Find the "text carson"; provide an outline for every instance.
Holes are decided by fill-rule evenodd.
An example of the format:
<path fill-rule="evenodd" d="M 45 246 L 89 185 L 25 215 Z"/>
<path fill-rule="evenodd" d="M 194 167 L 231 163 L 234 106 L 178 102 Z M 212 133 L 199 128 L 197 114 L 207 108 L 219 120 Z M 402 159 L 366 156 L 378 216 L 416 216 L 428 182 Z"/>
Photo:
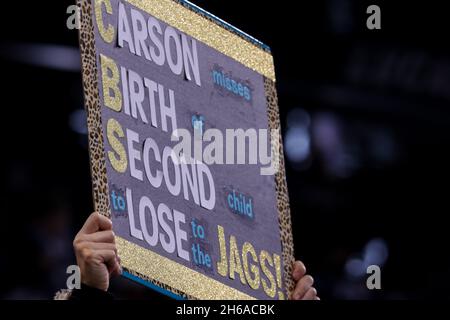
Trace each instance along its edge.
<path fill-rule="evenodd" d="M 198 53 L 196 40 L 191 38 L 180 32 L 170 26 L 164 26 L 155 18 L 130 7 L 119 2 L 118 10 L 117 33 L 117 42 L 119 47 L 126 48 L 133 54 L 145 58 L 146 60 L 154 62 L 158 66 L 168 65 L 172 73 L 176 75 L 184 75 L 189 81 L 194 80 L 197 85 L 201 87 Z M 111 20 L 110 16 L 113 14 L 113 8 L 110 0 L 95 0 L 95 14 L 100 35 L 105 42 L 112 43 L 116 37 L 116 30 L 114 26 L 104 21 L 104 16 L 109 16 L 107 20 Z"/>

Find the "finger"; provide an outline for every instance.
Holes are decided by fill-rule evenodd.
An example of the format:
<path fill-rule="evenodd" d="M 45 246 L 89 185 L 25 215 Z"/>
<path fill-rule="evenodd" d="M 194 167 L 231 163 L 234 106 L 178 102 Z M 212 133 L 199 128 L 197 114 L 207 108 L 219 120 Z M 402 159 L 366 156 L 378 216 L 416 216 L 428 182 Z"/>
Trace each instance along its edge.
<path fill-rule="evenodd" d="M 80 233 L 85 234 L 90 234 L 100 230 L 111 230 L 112 228 L 112 223 L 107 217 L 103 216 L 96 212 L 93 212 L 88 218 L 83 226 L 80 231 Z"/>
<path fill-rule="evenodd" d="M 311 287 L 306 293 L 303 298 L 303 300 L 315 300 L 315 299 L 317 296 L 317 290 L 315 288 Z"/>
<path fill-rule="evenodd" d="M 114 250 L 98 250 L 94 251 L 94 254 L 98 256 L 101 260 L 107 267 L 110 274 L 112 273 L 112 272 L 116 267 L 117 262 L 116 258 L 117 256 Z"/>
<path fill-rule="evenodd" d="M 120 262 L 118 257 L 116 257 L 116 263 L 113 270 L 111 271 L 110 276 L 111 277 L 118 276 L 122 274 L 122 269 L 120 265 Z"/>
<path fill-rule="evenodd" d="M 295 281 L 299 281 L 306 273 L 306 268 L 304 264 L 300 261 L 295 261 L 293 267 L 293 275 L 292 275 Z"/>
<path fill-rule="evenodd" d="M 294 300 L 299 300 L 303 298 L 306 293 L 312 286 L 314 282 L 314 279 L 310 276 L 309 275 L 302 277 L 297 283 L 296 287 L 292 295 Z"/>
<path fill-rule="evenodd" d="M 100 231 L 90 234 L 84 234 L 80 235 L 78 239 L 81 241 L 93 242 L 106 243 L 110 243 L 114 244 L 115 242 L 115 235 L 113 231 L 111 230 L 107 230 L 105 231 Z"/>
<path fill-rule="evenodd" d="M 112 250 L 117 256 L 117 249 L 116 245 L 112 243 L 94 242 L 84 242 L 80 245 L 80 249 L 82 250 L 85 248 L 86 248 L 90 250 Z"/>

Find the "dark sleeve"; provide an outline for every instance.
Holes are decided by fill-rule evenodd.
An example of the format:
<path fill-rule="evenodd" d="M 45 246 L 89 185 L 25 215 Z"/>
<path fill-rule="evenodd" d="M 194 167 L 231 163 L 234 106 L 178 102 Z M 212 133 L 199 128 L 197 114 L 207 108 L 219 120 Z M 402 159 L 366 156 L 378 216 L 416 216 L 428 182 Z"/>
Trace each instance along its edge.
<path fill-rule="evenodd" d="M 81 284 L 81 288 L 72 290 L 72 292 L 69 298 L 69 300 L 78 301 L 110 301 L 114 300 L 114 296 L 108 292 L 96 288 L 90 287 L 84 284 Z"/>

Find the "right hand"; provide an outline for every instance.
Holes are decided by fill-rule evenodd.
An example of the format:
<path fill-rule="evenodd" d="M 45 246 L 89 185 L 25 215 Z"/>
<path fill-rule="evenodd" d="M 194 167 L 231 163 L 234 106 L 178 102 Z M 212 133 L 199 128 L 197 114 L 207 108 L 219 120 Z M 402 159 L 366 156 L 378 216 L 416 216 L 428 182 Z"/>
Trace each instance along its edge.
<path fill-rule="evenodd" d="M 73 243 L 77 261 L 81 274 L 81 282 L 86 285 L 95 288 L 105 291 L 108 291 L 110 278 L 116 275 L 120 275 L 122 271 L 120 265 L 120 259 L 118 258 L 114 235 L 112 228 L 112 222 L 107 218 L 95 212 L 90 215 L 81 229 L 76 236 Z"/>

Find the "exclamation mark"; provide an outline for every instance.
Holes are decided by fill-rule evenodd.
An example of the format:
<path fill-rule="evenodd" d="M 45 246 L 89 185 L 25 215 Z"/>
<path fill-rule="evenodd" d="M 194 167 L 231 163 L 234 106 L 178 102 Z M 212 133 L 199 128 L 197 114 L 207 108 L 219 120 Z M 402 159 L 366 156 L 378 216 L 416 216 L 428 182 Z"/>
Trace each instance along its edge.
<path fill-rule="evenodd" d="M 280 256 L 275 254 L 274 253 L 273 257 L 275 265 L 276 273 L 276 279 L 278 287 L 280 289 L 278 292 L 278 296 L 279 300 L 283 300 L 285 299 L 284 294 L 282 290 L 282 282 L 281 269 L 281 265 Z"/>

